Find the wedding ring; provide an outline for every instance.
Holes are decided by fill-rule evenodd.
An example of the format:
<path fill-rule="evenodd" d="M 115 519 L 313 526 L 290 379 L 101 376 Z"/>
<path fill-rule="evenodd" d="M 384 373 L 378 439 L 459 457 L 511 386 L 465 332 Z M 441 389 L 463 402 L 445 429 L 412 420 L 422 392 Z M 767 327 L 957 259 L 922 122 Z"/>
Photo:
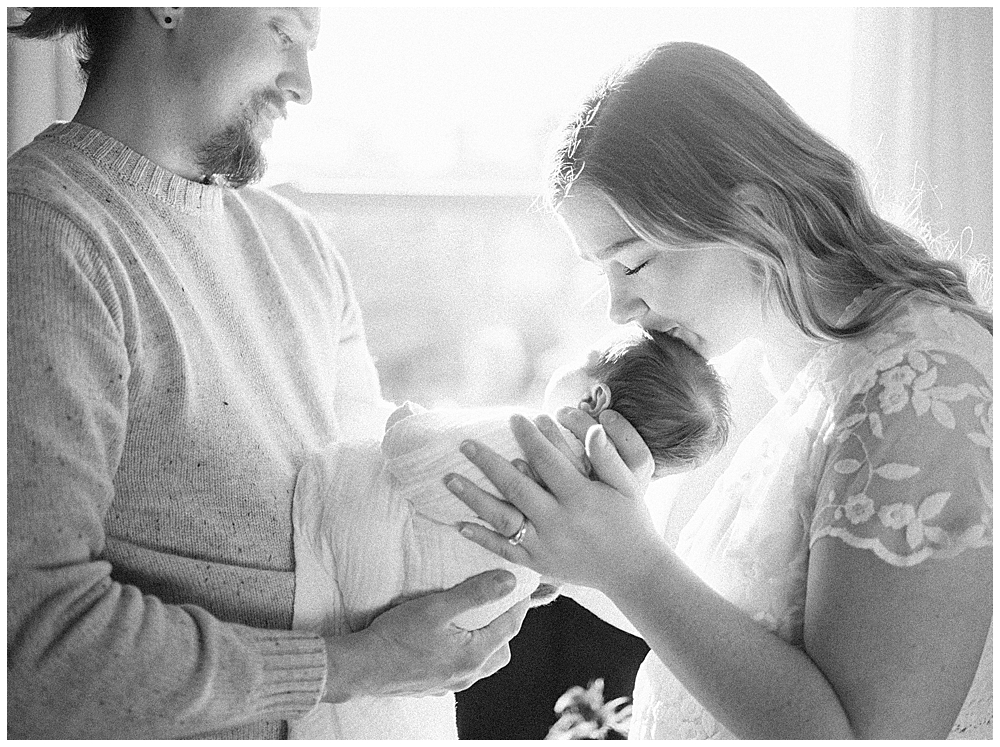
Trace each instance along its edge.
<path fill-rule="evenodd" d="M 516 546 L 520 545 L 524 538 L 527 530 L 528 521 L 526 516 L 522 515 L 522 522 L 518 530 L 512 535 L 507 538 L 507 540 L 512 546 Z"/>

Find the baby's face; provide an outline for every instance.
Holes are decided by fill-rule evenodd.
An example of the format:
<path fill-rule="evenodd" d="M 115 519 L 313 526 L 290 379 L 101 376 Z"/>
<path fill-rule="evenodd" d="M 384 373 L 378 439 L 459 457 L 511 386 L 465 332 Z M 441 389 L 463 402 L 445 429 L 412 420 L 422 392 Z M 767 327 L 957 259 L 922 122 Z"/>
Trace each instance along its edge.
<path fill-rule="evenodd" d="M 560 408 L 566 406 L 575 408 L 592 397 L 595 388 L 599 382 L 591 375 L 587 371 L 585 367 L 577 365 L 570 365 L 558 369 L 552 376 L 546 389 L 543 405 L 545 412 L 552 414 Z"/>

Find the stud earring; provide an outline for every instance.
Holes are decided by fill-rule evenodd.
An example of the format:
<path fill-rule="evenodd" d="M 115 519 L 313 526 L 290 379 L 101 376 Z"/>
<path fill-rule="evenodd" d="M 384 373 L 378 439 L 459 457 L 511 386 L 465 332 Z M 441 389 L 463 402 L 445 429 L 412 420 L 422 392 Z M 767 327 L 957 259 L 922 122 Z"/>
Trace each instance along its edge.
<path fill-rule="evenodd" d="M 181 8 L 177 7 L 162 8 L 162 10 L 166 12 L 160 22 L 163 27 L 168 29 L 173 28 L 177 25 L 180 15 Z"/>

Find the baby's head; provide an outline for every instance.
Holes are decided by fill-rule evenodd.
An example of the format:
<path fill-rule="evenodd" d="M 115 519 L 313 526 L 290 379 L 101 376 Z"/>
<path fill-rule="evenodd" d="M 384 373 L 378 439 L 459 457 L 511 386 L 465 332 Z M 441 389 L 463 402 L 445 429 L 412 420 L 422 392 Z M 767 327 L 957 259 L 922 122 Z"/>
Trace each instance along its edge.
<path fill-rule="evenodd" d="M 721 450 L 727 441 L 730 425 L 728 399 L 724 384 L 707 361 L 681 341 L 664 333 L 639 331 L 615 342 L 602 351 L 594 351 L 584 364 L 562 368 L 554 374 L 546 390 L 544 409 L 550 412 L 562 406 L 578 407 L 595 417 L 605 409 L 613 409 L 627 419 L 640 434 L 653 455 L 656 477 L 688 470 L 701 465 Z"/>

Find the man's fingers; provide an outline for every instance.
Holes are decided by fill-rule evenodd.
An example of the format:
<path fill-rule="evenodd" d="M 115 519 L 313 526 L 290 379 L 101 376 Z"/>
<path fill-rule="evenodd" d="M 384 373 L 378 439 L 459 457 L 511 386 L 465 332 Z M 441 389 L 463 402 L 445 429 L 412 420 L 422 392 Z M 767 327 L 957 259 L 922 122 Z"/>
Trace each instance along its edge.
<path fill-rule="evenodd" d="M 452 610 L 451 617 L 502 598 L 515 589 L 516 579 L 512 573 L 502 570 L 491 570 L 472 577 L 447 590 L 426 597 L 433 605 Z"/>
<path fill-rule="evenodd" d="M 483 667 L 484 673 L 483 677 L 488 677 L 495 673 L 504 667 L 510 662 L 511 656 L 509 645 L 504 645 L 489 658 Z"/>
<path fill-rule="evenodd" d="M 484 627 L 474 632 L 477 637 L 484 637 L 488 639 L 494 639 L 499 644 L 504 644 L 516 635 L 520 630 L 527 612 L 530 608 L 530 598 L 523 598 Z"/>

